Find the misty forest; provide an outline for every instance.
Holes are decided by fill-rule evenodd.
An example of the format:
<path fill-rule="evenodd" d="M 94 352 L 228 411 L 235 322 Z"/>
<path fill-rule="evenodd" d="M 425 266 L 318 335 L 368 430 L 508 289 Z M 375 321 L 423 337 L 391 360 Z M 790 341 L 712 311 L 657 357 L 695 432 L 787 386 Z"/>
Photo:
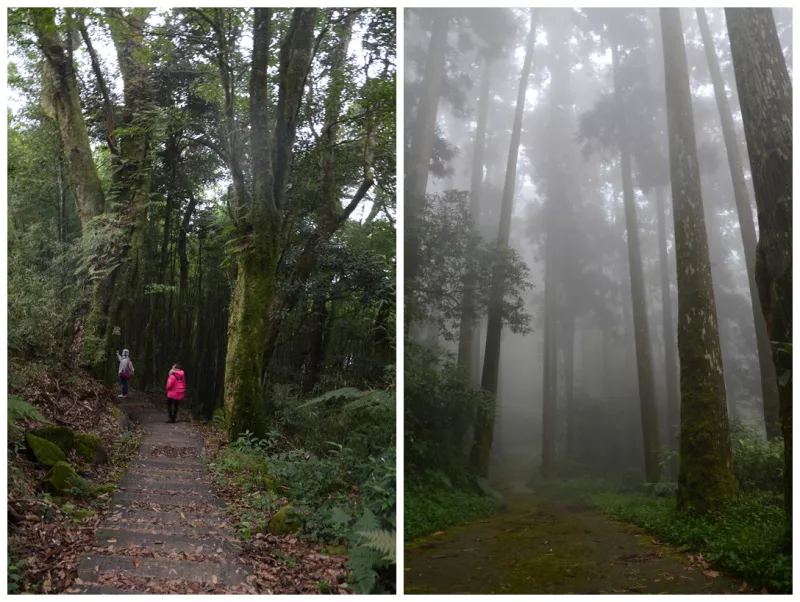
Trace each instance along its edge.
<path fill-rule="evenodd" d="M 407 593 L 782 593 L 791 592 L 792 20 L 792 9 L 485 9 L 409 9 L 405 14 L 405 470 L 405 585 Z"/>
<path fill-rule="evenodd" d="M 394 591 L 395 511 L 395 297 L 396 11 L 382 8 L 327 8 L 73 9 L 21 8 L 8 12 L 8 256 L 9 446 L 8 451 L 9 593 L 369 593 Z"/>

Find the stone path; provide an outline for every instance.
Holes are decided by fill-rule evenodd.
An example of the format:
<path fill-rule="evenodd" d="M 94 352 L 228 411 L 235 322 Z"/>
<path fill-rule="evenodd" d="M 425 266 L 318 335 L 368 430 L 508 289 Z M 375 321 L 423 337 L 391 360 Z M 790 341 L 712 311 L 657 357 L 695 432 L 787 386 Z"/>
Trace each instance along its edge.
<path fill-rule="evenodd" d="M 82 594 L 134 594 L 163 593 L 166 582 L 173 582 L 168 589 L 174 594 L 176 580 L 187 584 L 185 593 L 201 593 L 210 589 L 219 594 L 236 585 L 241 593 L 252 570 L 238 558 L 240 543 L 225 517 L 224 504 L 212 491 L 210 475 L 201 461 L 204 445 L 202 437 L 187 420 L 167 424 L 166 404 L 155 405 L 146 398 L 133 394 L 120 404 L 120 409 L 130 415 L 144 427 L 144 433 L 138 457 L 131 462 L 128 473 L 119 483 L 113 498 L 111 510 L 97 531 L 92 553 L 81 561 L 77 580 L 68 592 Z"/>

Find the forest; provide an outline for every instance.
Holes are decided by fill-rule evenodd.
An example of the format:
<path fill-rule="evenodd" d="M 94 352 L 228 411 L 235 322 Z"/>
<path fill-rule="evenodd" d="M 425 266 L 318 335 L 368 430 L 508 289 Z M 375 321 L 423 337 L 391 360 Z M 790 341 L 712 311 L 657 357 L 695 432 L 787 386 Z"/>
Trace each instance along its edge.
<path fill-rule="evenodd" d="M 388 8 L 107 8 L 21 8 L 8 10 L 8 131 L 9 593 L 377 593 L 394 592 L 395 426 L 396 11 Z M 185 374 L 185 398 L 174 397 L 178 421 L 168 425 L 165 383 Z M 219 526 L 220 548 L 197 533 L 205 522 Z M 214 511 L 207 513 L 193 493 L 200 490 Z M 154 542 L 150 526 L 165 536 Z"/>
<path fill-rule="evenodd" d="M 404 89 L 405 517 L 405 592 L 410 593 L 791 593 L 792 481 L 792 9 L 418 8 L 405 11 Z"/>

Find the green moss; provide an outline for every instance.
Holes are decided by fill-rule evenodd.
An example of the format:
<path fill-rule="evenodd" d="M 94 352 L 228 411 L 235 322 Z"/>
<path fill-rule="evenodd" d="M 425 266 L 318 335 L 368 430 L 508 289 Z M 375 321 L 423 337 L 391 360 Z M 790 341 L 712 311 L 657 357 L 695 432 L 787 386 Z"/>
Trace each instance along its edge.
<path fill-rule="evenodd" d="M 348 550 L 346 546 L 340 545 L 338 546 L 328 546 L 323 549 L 323 553 L 333 556 L 343 556 L 347 554 Z"/>
<path fill-rule="evenodd" d="M 280 535 L 297 532 L 301 526 L 299 517 L 294 507 L 290 505 L 286 505 L 279 509 L 271 518 L 269 524 L 269 532 L 273 534 Z"/>
<path fill-rule="evenodd" d="M 511 564 L 509 569 L 503 579 L 503 587 L 509 591 L 516 592 L 529 590 L 533 587 L 538 589 L 550 585 L 572 582 L 589 582 L 595 575 L 596 563 L 586 555 L 586 548 L 571 547 L 559 549 L 558 554 L 546 553 L 530 556 L 522 556 L 519 561 Z"/>
<path fill-rule="evenodd" d="M 45 466 L 51 467 L 58 463 L 66 461 L 66 455 L 57 445 L 49 441 L 36 436 L 29 432 L 25 435 L 28 448 L 39 463 Z"/>
<path fill-rule="evenodd" d="M 75 505 L 71 503 L 66 503 L 61 506 L 62 513 L 63 512 L 67 514 L 72 514 L 75 510 Z"/>
<path fill-rule="evenodd" d="M 82 492 L 87 491 L 89 487 L 87 482 L 75 472 L 71 465 L 64 461 L 60 461 L 55 463 L 44 479 L 44 482 L 48 487 L 52 491 L 59 494 L 66 492 L 68 490 L 78 490 Z"/>
<path fill-rule="evenodd" d="M 263 482 L 267 492 L 273 495 L 277 495 L 279 492 L 279 481 L 275 478 L 266 474 L 263 478 Z"/>
<path fill-rule="evenodd" d="M 116 484 L 107 484 L 105 485 L 100 485 L 93 487 L 92 491 L 94 495 L 99 495 L 109 493 L 113 493 L 116 489 Z"/>
<path fill-rule="evenodd" d="M 108 455 L 99 436 L 90 434 L 78 434 L 75 438 L 75 449 L 79 456 L 86 461 L 95 464 L 104 463 L 108 461 Z"/>
<path fill-rule="evenodd" d="M 55 444 L 67 455 L 73 449 L 75 440 L 75 433 L 69 428 L 61 426 L 51 426 L 37 429 L 30 431 L 36 436 Z"/>
<path fill-rule="evenodd" d="M 94 510 L 90 509 L 78 509 L 74 514 L 74 519 L 81 519 L 87 517 L 94 516 L 98 513 Z"/>
<path fill-rule="evenodd" d="M 112 413 L 115 419 L 119 419 L 121 415 L 121 411 L 120 410 L 117 406 L 113 406 L 112 409 Z"/>

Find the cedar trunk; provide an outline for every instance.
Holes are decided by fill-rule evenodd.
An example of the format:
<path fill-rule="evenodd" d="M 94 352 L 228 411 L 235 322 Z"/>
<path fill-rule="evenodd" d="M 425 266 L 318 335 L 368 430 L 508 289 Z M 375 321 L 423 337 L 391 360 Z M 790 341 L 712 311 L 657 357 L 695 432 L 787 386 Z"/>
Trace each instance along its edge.
<path fill-rule="evenodd" d="M 723 508 L 737 497 L 737 485 L 732 469 L 729 426 L 720 346 L 703 209 L 688 69 L 679 9 L 663 7 L 660 11 L 665 67 L 665 77 L 676 256 L 678 291 L 678 347 L 680 362 L 681 402 L 680 461 L 677 500 L 679 509 L 702 513 Z"/>

